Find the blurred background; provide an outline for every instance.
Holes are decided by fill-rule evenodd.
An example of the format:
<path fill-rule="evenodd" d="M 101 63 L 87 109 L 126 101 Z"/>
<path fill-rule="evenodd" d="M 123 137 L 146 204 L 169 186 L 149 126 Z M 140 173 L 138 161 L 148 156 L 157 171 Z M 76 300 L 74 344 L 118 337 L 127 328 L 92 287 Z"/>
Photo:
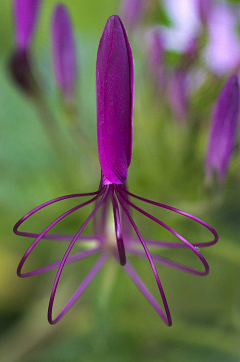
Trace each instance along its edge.
<path fill-rule="evenodd" d="M 0 116 L 1 123 L 0 144 L 0 197 L 1 219 L 0 254 L 0 362 L 21 362 L 130 361 L 185 361 L 201 361 L 236 362 L 240 360 L 240 245 L 239 238 L 240 192 L 240 149 L 237 141 L 224 182 L 220 183 L 215 174 L 210 180 L 206 176 L 206 157 L 213 110 L 222 87 L 231 74 L 240 74 L 240 1 L 148 0 L 137 1 L 101 0 L 61 1 L 67 5 L 73 24 L 77 61 L 76 88 L 70 101 L 65 99 L 55 82 L 50 34 L 52 13 L 57 1 L 43 0 L 30 50 L 32 71 L 38 86 L 39 102 L 11 77 L 10 59 L 15 49 L 14 35 L 13 2 L 8 0 L 1 0 L 0 43 Z M 20 280 L 16 274 L 18 263 L 32 240 L 15 236 L 12 231 L 13 225 L 30 210 L 40 204 L 61 195 L 94 191 L 98 189 L 100 174 L 97 152 L 95 90 L 95 67 L 98 44 L 107 18 L 113 14 L 121 15 L 127 30 L 133 52 L 135 71 L 134 136 L 133 158 L 129 173 L 128 186 L 133 193 L 185 210 L 203 219 L 218 231 L 220 239 L 217 245 L 201 250 L 210 265 L 211 271 L 207 277 L 199 277 L 159 265 L 158 269 L 172 314 L 173 324 L 171 328 L 166 327 L 120 266 L 113 260 L 109 260 L 67 316 L 54 327 L 47 323 L 47 306 L 55 271 Z M 60 308 L 93 265 L 94 256 L 67 267 L 59 287 L 56 309 Z M 163 221 L 176 228 L 192 242 L 209 241 L 211 236 L 199 226 L 171 213 L 152 209 Z M 61 258 L 66 248 L 65 242 L 44 241 L 32 255 L 26 268 L 33 269 Z M 57 204 L 34 216 L 21 230 L 40 232 L 61 213 L 75 205 L 74 200 Z M 160 240 L 172 240 L 165 231 L 134 214 L 144 236 Z M 186 250 L 174 250 L 163 248 L 158 254 L 198 268 L 201 264 Z M 92 208 L 86 208 L 59 225 L 58 231 L 74 234 Z M 158 296 L 147 260 L 134 257 L 132 261 L 150 289 Z"/>

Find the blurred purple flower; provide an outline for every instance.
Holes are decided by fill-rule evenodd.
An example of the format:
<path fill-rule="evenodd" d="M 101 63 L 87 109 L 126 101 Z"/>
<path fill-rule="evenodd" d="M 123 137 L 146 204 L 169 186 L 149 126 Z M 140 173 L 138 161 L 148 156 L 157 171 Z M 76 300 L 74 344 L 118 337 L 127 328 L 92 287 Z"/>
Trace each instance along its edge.
<path fill-rule="evenodd" d="M 210 0 L 196 0 L 197 2 L 197 8 L 199 13 L 199 17 L 201 20 L 203 24 L 207 23 L 209 19 L 210 14 L 212 5 L 212 1 Z"/>
<path fill-rule="evenodd" d="M 48 319 L 51 324 L 57 323 L 80 296 L 109 257 L 114 256 L 124 268 L 144 295 L 167 325 L 172 325 L 170 312 L 154 261 L 184 271 L 198 275 L 205 275 L 209 273 L 208 263 L 198 250 L 199 246 L 210 246 L 217 242 L 218 236 L 215 230 L 203 221 L 190 214 L 169 206 L 137 196 L 128 192 L 126 184 L 128 169 L 131 162 L 132 152 L 133 85 L 134 81 L 132 53 L 125 29 L 119 17 L 115 15 L 110 17 L 107 22 L 98 49 L 96 73 L 97 103 L 97 125 L 99 157 L 102 173 L 100 184 L 98 191 L 92 193 L 68 195 L 46 202 L 28 213 L 14 226 L 14 232 L 18 235 L 36 238 L 21 260 L 17 272 L 20 277 L 26 277 L 41 273 L 57 267 L 58 269 L 50 298 L 48 313 Z M 157 218 L 151 215 L 130 201 L 130 197 L 141 201 L 182 215 L 195 221 L 211 231 L 215 239 L 211 242 L 192 244 L 176 231 Z M 57 288 L 64 265 L 81 259 L 96 253 L 100 253 L 99 259 L 57 317 L 53 320 L 52 313 Z M 40 210 L 58 201 L 85 196 L 93 196 L 89 200 L 77 205 L 60 216 L 39 234 L 18 231 L 19 226 Z M 42 239 L 69 240 L 70 243 L 62 260 L 42 268 L 22 274 L 22 269 L 28 257 Z M 148 249 L 150 245 L 181 248 L 188 247 L 199 258 L 204 267 L 204 271 L 198 271 L 155 255 L 151 255 Z M 183 244 L 176 242 L 164 242 L 153 240 L 144 240 L 130 212 L 130 207 L 161 226 L 179 239 Z M 156 301 L 126 258 L 126 252 L 148 258 L 163 302 L 163 309 Z M 62 220 L 69 215 L 85 206 L 96 202 L 95 207 L 77 232 L 75 236 L 48 234 L 51 229 Z M 97 246 L 70 256 L 69 255 L 74 245 L 83 240 L 97 240 Z M 111 203 L 114 219 L 114 238 L 109 231 L 107 215 Z M 82 237 L 82 232 L 92 219 L 94 219 L 94 235 Z M 137 237 L 130 236 L 132 228 L 135 232 Z M 138 250 L 139 240 L 144 250 Z"/>
<path fill-rule="evenodd" d="M 150 74 L 154 81 L 156 82 L 160 89 L 162 89 L 165 82 L 165 76 L 164 55 L 165 51 L 164 46 L 164 41 L 161 33 L 161 29 L 158 25 L 148 30 L 146 38 L 146 42 L 148 66 Z"/>
<path fill-rule="evenodd" d="M 178 121 L 183 122 L 185 122 L 187 117 L 188 105 L 188 80 L 186 72 L 182 69 L 180 68 L 175 70 L 174 70 L 173 74 L 169 76 L 168 85 L 168 96 L 171 107 Z"/>
<path fill-rule="evenodd" d="M 192 39 L 197 37 L 201 29 L 201 24 L 198 11 L 197 6 L 196 0 L 163 0 L 164 6 L 169 16 L 172 21 L 172 26 L 168 28 L 162 28 L 162 30 L 167 49 L 175 50 L 179 52 L 184 52 L 189 43 Z"/>
<path fill-rule="evenodd" d="M 217 102 L 213 117 L 210 134 L 207 154 L 206 163 L 206 174 L 207 180 L 212 181 L 215 175 L 218 182 L 222 183 L 226 176 L 231 158 L 233 153 L 237 137 L 237 131 L 239 120 L 239 85 L 237 76 L 235 75 L 228 79 L 221 92 Z"/>
<path fill-rule="evenodd" d="M 16 43 L 14 51 L 9 61 L 9 65 L 10 73 L 15 83 L 29 96 L 34 96 L 38 93 L 38 88 L 37 83 L 33 75 L 32 70 L 30 52 L 31 41 L 33 36 L 36 25 L 41 3 L 41 0 L 15 0 L 14 3 L 15 36 L 15 43 Z"/>
<path fill-rule="evenodd" d="M 121 13 L 123 20 L 128 30 L 129 29 L 133 29 L 140 21 L 143 16 L 146 6 L 147 0 L 122 0 L 121 5 L 120 13 Z"/>
<path fill-rule="evenodd" d="M 15 37 L 17 48 L 25 51 L 29 49 L 34 32 L 40 8 L 41 0 L 14 0 L 14 7 L 15 29 Z"/>
<path fill-rule="evenodd" d="M 209 42 L 206 49 L 205 54 L 206 61 L 210 69 L 215 73 L 220 75 L 228 73 L 235 70 L 240 64 L 240 39 L 237 33 L 237 20 L 236 15 L 230 5 L 224 4 L 217 4 L 212 7 L 210 14 L 209 27 Z"/>
<path fill-rule="evenodd" d="M 53 63 L 56 81 L 63 95 L 67 98 L 72 97 L 74 93 L 75 84 L 77 71 L 76 64 L 76 57 L 74 41 L 71 22 L 69 14 L 66 7 L 62 4 L 58 4 L 54 10 L 52 22 L 52 37 L 53 59 Z"/>

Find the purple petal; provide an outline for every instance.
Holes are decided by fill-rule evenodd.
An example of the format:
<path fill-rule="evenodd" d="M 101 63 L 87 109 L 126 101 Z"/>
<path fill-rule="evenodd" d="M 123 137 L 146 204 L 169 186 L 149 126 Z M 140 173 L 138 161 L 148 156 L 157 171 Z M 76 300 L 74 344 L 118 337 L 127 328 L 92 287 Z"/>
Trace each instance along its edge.
<path fill-rule="evenodd" d="M 41 0 L 14 0 L 14 9 L 15 31 L 15 40 L 18 48 L 25 50 L 29 48 L 36 24 L 40 7 Z"/>
<path fill-rule="evenodd" d="M 115 15 L 109 18 L 106 24 L 99 46 L 97 58 L 96 75 L 97 105 L 97 125 L 98 141 L 99 159 L 103 174 L 105 177 L 103 184 L 122 184 L 127 178 L 128 168 L 130 164 L 132 155 L 132 123 L 133 101 L 133 60 L 130 46 L 125 29 L 120 18 Z"/>
<path fill-rule="evenodd" d="M 209 142 L 206 163 L 206 177 L 211 180 L 215 172 L 219 181 L 221 182 L 225 179 L 236 141 L 239 116 L 239 85 L 237 76 L 233 75 L 226 83 L 221 92 L 217 102 L 212 122 L 209 140 Z"/>
<path fill-rule="evenodd" d="M 56 82 L 64 96 L 68 97 L 73 95 L 74 91 L 77 71 L 76 62 L 76 57 L 74 41 L 72 27 L 70 17 L 66 7 L 61 4 L 55 7 L 53 15 L 52 24 L 52 36 L 53 58 L 53 63 L 56 80 Z"/>

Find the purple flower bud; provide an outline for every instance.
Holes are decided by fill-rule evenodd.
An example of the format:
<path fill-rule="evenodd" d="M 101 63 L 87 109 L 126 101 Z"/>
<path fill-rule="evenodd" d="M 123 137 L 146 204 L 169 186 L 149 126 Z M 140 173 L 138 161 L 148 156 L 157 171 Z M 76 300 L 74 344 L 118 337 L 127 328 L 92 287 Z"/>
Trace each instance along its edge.
<path fill-rule="evenodd" d="M 237 131 L 239 115 L 239 83 L 236 75 L 233 75 L 226 83 L 221 92 L 217 102 L 212 122 L 206 161 L 206 176 L 208 180 L 212 180 L 215 175 L 216 175 L 219 182 L 223 182 L 226 176 L 229 164 L 234 148 L 237 136 Z"/>
<path fill-rule="evenodd" d="M 146 6 L 146 0 L 122 0 L 121 9 L 120 11 L 125 24 L 128 29 L 132 29 L 138 24 L 142 17 Z"/>
<path fill-rule="evenodd" d="M 127 178 L 128 168 L 130 164 L 132 155 L 132 126 L 133 104 L 133 86 L 134 82 L 132 53 L 125 29 L 120 18 L 116 15 L 110 17 L 107 22 L 102 36 L 100 41 L 97 58 L 96 73 L 97 109 L 97 124 L 98 142 L 99 158 L 102 171 L 105 177 L 104 184 L 122 184 Z"/>
<path fill-rule="evenodd" d="M 62 93 L 65 97 L 71 97 L 74 92 L 77 69 L 76 68 L 76 57 L 75 50 L 74 41 L 70 17 L 67 10 L 65 6 L 60 4 L 55 7 L 53 15 L 52 24 L 52 36 L 53 58 L 53 63 L 56 81 Z"/>
<path fill-rule="evenodd" d="M 28 50 L 33 36 L 37 20 L 41 2 L 41 0 L 14 0 L 14 7 L 15 29 L 15 39 L 17 47 L 23 50 Z"/>

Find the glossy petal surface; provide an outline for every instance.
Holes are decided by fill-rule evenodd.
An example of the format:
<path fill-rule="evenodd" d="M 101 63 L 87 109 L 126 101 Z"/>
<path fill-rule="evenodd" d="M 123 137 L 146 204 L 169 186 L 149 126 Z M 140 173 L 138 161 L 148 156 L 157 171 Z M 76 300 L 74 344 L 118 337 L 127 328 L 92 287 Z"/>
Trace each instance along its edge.
<path fill-rule="evenodd" d="M 96 76 L 97 104 L 97 124 L 98 142 L 99 158 L 102 171 L 105 177 L 104 184 L 112 184 L 110 183 L 120 184 L 127 179 L 127 172 L 131 161 L 132 153 L 132 120 L 133 98 L 133 60 L 130 46 L 126 32 L 119 16 L 111 16 L 107 21 L 99 46 L 97 59 Z"/>

